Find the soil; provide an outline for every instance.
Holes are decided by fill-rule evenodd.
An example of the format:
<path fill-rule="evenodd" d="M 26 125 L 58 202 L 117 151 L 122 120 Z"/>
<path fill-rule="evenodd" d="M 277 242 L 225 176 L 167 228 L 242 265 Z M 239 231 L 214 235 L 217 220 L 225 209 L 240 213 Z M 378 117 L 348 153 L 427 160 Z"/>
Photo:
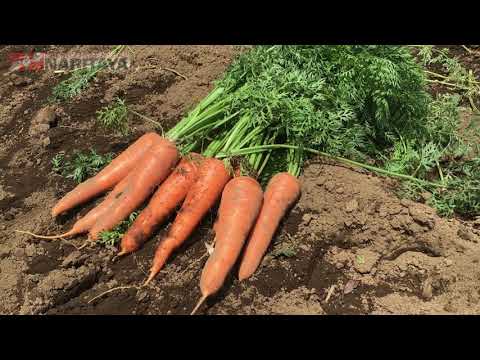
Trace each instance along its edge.
<path fill-rule="evenodd" d="M 65 103 L 49 106 L 48 99 L 54 86 L 63 78 L 50 72 L 8 74 L 7 54 L 12 51 L 29 50 L 29 46 L 7 46 L 0 49 L 0 258 L 0 314 L 189 314 L 200 296 L 198 285 L 201 270 L 206 258 L 206 245 L 213 240 L 212 224 L 215 213 L 209 214 L 195 233 L 173 257 L 154 282 L 142 288 L 157 243 L 168 227 L 161 229 L 140 251 L 126 257 L 115 260 L 116 248 L 93 245 L 77 250 L 86 238 L 81 236 L 71 240 L 41 240 L 13 231 L 19 229 L 44 234 L 61 233 L 96 204 L 97 199 L 54 220 L 49 213 L 55 201 L 76 185 L 72 181 L 52 172 L 51 161 L 57 152 L 94 149 L 99 153 L 119 152 L 146 131 L 154 129 L 153 124 L 139 117 L 129 117 L 131 135 L 123 136 L 101 128 L 95 123 L 95 112 L 118 96 L 123 97 L 132 109 L 159 122 L 166 131 L 212 89 L 213 81 L 219 77 L 241 48 L 229 46 L 132 46 L 127 54 L 133 58 L 131 67 L 125 71 L 103 71 L 79 97 Z M 241 283 L 232 275 L 218 295 L 208 300 L 198 311 L 204 314 L 480 314 L 480 222 L 441 218 L 427 205 L 398 198 L 395 194 L 398 182 L 321 159 L 312 159 L 301 176 L 302 197 L 282 223 L 256 275 Z M 49 57 L 69 54 L 109 53 L 109 48 L 101 46 L 43 46 Z"/>

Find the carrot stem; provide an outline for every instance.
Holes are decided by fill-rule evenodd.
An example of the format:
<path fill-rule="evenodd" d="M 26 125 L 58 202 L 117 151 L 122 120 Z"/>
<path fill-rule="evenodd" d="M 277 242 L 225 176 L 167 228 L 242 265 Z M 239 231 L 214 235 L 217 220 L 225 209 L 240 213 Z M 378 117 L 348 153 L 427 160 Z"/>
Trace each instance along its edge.
<path fill-rule="evenodd" d="M 409 175 L 392 172 L 373 166 L 333 155 L 317 150 L 309 148 L 302 148 L 304 151 L 330 158 L 347 164 L 363 168 L 377 173 L 412 181 L 435 187 L 441 187 L 445 189 L 446 185 L 426 181 Z M 233 156 L 237 156 L 259 152 L 267 151 L 271 149 L 277 149 L 281 148 L 288 149 L 300 149 L 300 147 L 298 146 L 282 144 L 274 144 L 272 145 L 264 145 L 236 150 L 232 150 L 228 153 L 222 152 L 216 155 L 219 158 L 223 158 Z"/>

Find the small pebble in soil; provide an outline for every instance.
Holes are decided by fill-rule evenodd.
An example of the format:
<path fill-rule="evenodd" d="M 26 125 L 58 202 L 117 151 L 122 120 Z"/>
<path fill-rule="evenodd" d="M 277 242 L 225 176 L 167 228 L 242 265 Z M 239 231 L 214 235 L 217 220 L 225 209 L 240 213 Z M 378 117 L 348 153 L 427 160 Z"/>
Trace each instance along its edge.
<path fill-rule="evenodd" d="M 309 245 L 303 244 L 301 245 L 299 245 L 299 249 L 306 251 L 310 251 L 311 247 Z"/>
<path fill-rule="evenodd" d="M 424 283 L 422 289 L 422 297 L 426 300 L 430 300 L 433 296 L 433 290 L 432 286 L 431 279 L 427 279 Z"/>
<path fill-rule="evenodd" d="M 344 287 L 343 292 L 346 295 L 354 291 L 357 286 L 359 285 L 359 281 L 357 280 L 350 279 Z"/>
<path fill-rule="evenodd" d="M 452 265 L 453 265 L 453 261 L 449 259 L 445 259 L 445 265 L 448 267 Z"/>
<path fill-rule="evenodd" d="M 354 199 L 353 199 L 346 203 L 345 207 L 345 211 L 349 213 L 354 211 L 357 210 L 358 206 L 358 202 Z"/>
<path fill-rule="evenodd" d="M 42 141 L 42 146 L 47 147 L 49 144 L 50 146 L 51 141 L 50 143 L 50 139 L 49 137 L 45 137 Z"/>
<path fill-rule="evenodd" d="M 17 258 L 23 258 L 25 255 L 25 250 L 22 248 L 16 248 L 14 252 L 14 256 Z"/>

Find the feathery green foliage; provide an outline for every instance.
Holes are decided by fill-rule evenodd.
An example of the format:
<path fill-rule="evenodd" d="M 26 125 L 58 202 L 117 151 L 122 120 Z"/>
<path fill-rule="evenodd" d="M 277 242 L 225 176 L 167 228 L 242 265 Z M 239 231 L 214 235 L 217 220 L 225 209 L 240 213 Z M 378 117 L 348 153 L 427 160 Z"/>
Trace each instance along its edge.
<path fill-rule="evenodd" d="M 406 182 L 412 197 L 429 190 L 433 191 L 432 203 L 442 214 L 478 212 L 474 196 L 465 196 L 475 189 L 476 180 L 465 172 L 451 175 L 451 159 L 460 160 L 468 152 L 469 146 L 459 135 L 459 106 L 463 95 L 471 96 L 472 92 L 442 94 L 434 97 L 428 91 L 431 74 L 424 66 L 437 61 L 436 49 L 425 47 L 420 49 L 421 64 L 407 46 L 363 46 L 257 46 L 241 55 L 216 85 L 225 90 L 222 97 L 227 114 L 236 114 L 237 121 L 247 119 L 251 129 L 262 128 L 277 134 L 270 143 L 290 144 L 301 147 L 295 152 L 288 152 L 286 158 L 275 153 L 270 158 L 282 162 L 284 168 L 294 171 L 300 170 L 304 157 L 300 148 L 305 147 L 317 149 L 332 156 L 339 156 L 358 161 L 371 161 L 387 171 L 411 176 L 428 181 L 437 180 L 447 188 L 452 187 L 455 191 L 430 189 L 420 183 Z M 457 89 L 465 90 L 468 85 L 472 90 L 476 83 L 471 77 L 472 73 L 463 69 L 456 60 L 446 60 L 444 53 L 441 60 L 452 81 L 457 81 Z M 264 175 L 272 173 L 270 161 L 264 168 Z M 248 157 L 257 161 L 253 154 Z"/>
<path fill-rule="evenodd" d="M 58 173 L 67 178 L 72 178 L 76 183 L 80 183 L 89 177 L 96 175 L 104 166 L 111 162 L 113 155 L 109 153 L 105 155 L 96 154 L 95 150 L 91 149 L 90 152 L 83 153 L 79 152 L 75 152 L 70 160 L 65 160 L 65 153 L 61 152 L 56 155 L 52 160 L 52 170 L 57 173 Z"/>
<path fill-rule="evenodd" d="M 119 132 L 123 135 L 128 135 L 129 131 L 128 120 L 127 116 L 128 114 L 128 109 L 125 101 L 117 97 L 114 102 L 110 105 L 108 105 L 97 111 L 97 121 L 102 126 L 107 129 L 111 129 Z"/>
<path fill-rule="evenodd" d="M 69 100 L 79 95 L 84 89 L 88 87 L 91 81 L 96 76 L 98 72 L 108 67 L 113 59 L 114 60 L 124 49 L 126 45 L 120 45 L 113 48 L 106 58 L 91 65 L 86 67 L 73 70 L 68 78 L 62 81 L 53 88 L 51 97 L 48 99 L 52 102 L 59 102 Z"/>
<path fill-rule="evenodd" d="M 88 67 L 75 70 L 72 73 L 68 78 L 62 81 L 57 85 L 53 88 L 52 93 L 50 100 L 54 102 L 59 102 L 69 100 L 80 94 L 89 84 L 91 80 L 95 77 L 98 72 L 103 69 L 107 66 L 107 62 L 99 62 L 99 63 L 92 65 Z"/>
<path fill-rule="evenodd" d="M 230 112 L 239 111 L 249 113 L 255 124 L 288 129 L 289 143 L 305 143 L 333 154 L 363 157 L 374 149 L 390 147 L 396 127 L 413 137 L 422 129 L 423 121 L 427 115 L 429 96 L 425 89 L 425 78 L 421 69 L 415 62 L 408 49 L 398 46 L 259 46 L 245 54 L 235 62 L 219 86 L 236 89 L 231 104 Z"/>
<path fill-rule="evenodd" d="M 120 240 L 126 232 L 136 219 L 140 212 L 139 211 L 135 211 L 130 214 L 128 218 L 120 223 L 117 227 L 110 231 L 104 231 L 100 232 L 98 240 L 96 242 L 105 246 L 115 246 Z"/>
<path fill-rule="evenodd" d="M 450 56 L 448 47 L 439 49 L 430 45 L 416 46 L 420 62 L 425 66 L 436 66 L 440 68 L 440 73 L 429 70 L 425 70 L 429 78 L 427 82 L 440 85 L 451 91 L 457 92 L 468 101 L 472 109 L 477 113 L 479 113 L 476 103 L 480 97 L 480 83 L 476 78 L 473 71 L 465 68 L 456 57 Z"/>

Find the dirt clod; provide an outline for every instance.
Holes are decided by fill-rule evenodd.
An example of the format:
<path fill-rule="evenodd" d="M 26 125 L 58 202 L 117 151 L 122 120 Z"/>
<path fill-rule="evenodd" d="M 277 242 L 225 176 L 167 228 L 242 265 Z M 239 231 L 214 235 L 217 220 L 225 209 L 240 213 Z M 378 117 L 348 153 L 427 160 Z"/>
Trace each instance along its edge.
<path fill-rule="evenodd" d="M 365 274 L 370 272 L 377 262 L 380 257 L 380 255 L 376 253 L 366 249 L 359 249 L 356 253 L 354 264 L 355 270 L 361 274 Z"/>
<path fill-rule="evenodd" d="M 63 268 L 73 267 L 76 267 L 83 264 L 86 260 L 88 257 L 88 255 L 79 251 L 80 250 L 76 250 L 72 252 L 62 261 L 61 266 Z"/>
<path fill-rule="evenodd" d="M 55 111 L 55 107 L 51 106 L 47 106 L 39 110 L 35 115 L 32 120 L 29 130 L 29 135 L 33 137 L 38 136 L 45 133 L 49 130 L 51 125 L 54 123 L 56 116 Z"/>

